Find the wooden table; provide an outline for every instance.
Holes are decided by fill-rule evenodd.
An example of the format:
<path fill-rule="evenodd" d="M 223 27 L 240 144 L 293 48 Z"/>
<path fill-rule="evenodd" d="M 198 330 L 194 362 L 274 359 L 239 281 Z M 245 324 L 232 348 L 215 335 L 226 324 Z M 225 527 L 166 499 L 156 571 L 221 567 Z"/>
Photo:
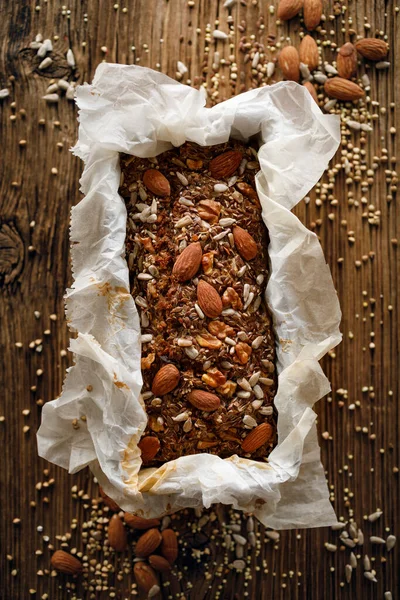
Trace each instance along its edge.
<path fill-rule="evenodd" d="M 239 79 L 231 81 L 229 66 L 221 66 L 218 101 L 251 86 L 255 81 L 239 47 L 242 34 L 236 25 L 247 26 L 244 35 L 268 46 L 268 36 L 287 37 L 298 46 L 299 18 L 279 27 L 269 7 L 278 3 L 259 0 L 236 3 L 230 11 L 234 19 L 232 44 L 211 41 L 209 55 L 205 52 L 207 23 L 213 32 L 218 17 L 220 30 L 228 31 L 227 12 L 220 0 L 195 0 L 193 7 L 185 0 L 123 0 L 116 9 L 111 2 L 87 0 L 53 1 L 14 0 L 0 3 L 0 88 L 8 87 L 11 95 L 0 102 L 2 151 L 0 212 L 1 360 L 2 401 L 0 431 L 3 454 L 0 494 L 1 523 L 0 597 L 9 599 L 73 597 L 64 578 L 49 576 L 49 545 L 61 546 L 55 536 L 71 531 L 71 518 L 83 522 L 85 500 L 72 500 L 71 487 L 98 495 L 89 472 L 71 476 L 37 457 L 35 433 L 40 422 L 41 404 L 59 395 L 66 368 L 72 360 L 65 352 L 69 337 L 63 312 L 63 291 L 71 283 L 68 234 L 70 208 L 80 200 L 79 181 L 82 165 L 68 150 L 77 138 L 76 106 L 63 96 L 57 104 L 48 104 L 42 99 L 51 78 L 67 77 L 80 83 L 91 79 L 100 61 L 147 65 L 175 77 L 177 59 L 189 67 L 186 76 L 194 86 L 205 80 L 214 93 L 211 65 L 216 48 L 224 59 L 237 62 Z M 326 38 L 340 45 L 349 39 L 348 28 L 360 35 L 388 34 L 391 68 L 379 72 L 370 67 L 371 98 L 380 104 L 368 105 L 377 120 L 363 147 L 357 130 L 345 139 L 365 152 L 357 155 L 374 174 L 365 194 L 359 181 L 346 182 L 347 175 L 341 169 L 326 194 L 310 193 L 310 202 L 301 202 L 295 213 L 319 234 L 338 291 L 343 311 L 343 343 L 323 364 L 332 382 L 333 395 L 319 404 L 319 432 L 328 432 L 329 439 L 321 438 L 322 456 L 338 517 L 354 518 L 365 533 L 365 543 L 353 552 L 375 557 L 376 584 L 365 579 L 361 559 L 348 585 L 343 574 L 350 550 L 344 546 L 332 554 L 324 548 L 325 541 L 340 545 L 338 534 L 327 529 L 283 532 L 277 548 L 267 543 L 253 563 L 253 577 L 247 587 L 250 599 L 382 599 L 385 591 L 399 592 L 399 551 L 396 546 L 390 553 L 370 543 L 369 535 L 399 534 L 399 413 L 398 390 L 399 353 L 398 252 L 399 213 L 396 203 L 396 118 L 399 112 L 393 104 L 400 87 L 393 65 L 398 65 L 400 17 L 393 1 L 325 2 Z M 53 40 L 52 65 L 42 72 L 38 70 L 39 59 L 29 45 L 38 33 Z M 244 598 L 243 576 L 228 570 L 220 598 Z M 186 599 L 216 598 L 215 592 L 196 586 L 185 594 Z M 173 589 L 187 590 L 186 581 L 199 581 L 199 574 L 191 573 Z M 72 534 L 70 547 L 82 548 L 79 526 Z M 65 59 L 68 47 L 73 49 L 77 67 L 73 71 Z M 117 598 L 130 597 L 125 586 L 115 580 Z M 374 524 L 363 519 L 380 508 L 384 513 Z M 324 58 L 332 61 L 333 51 L 325 44 Z M 77 598 L 89 597 L 76 582 Z M 269 573 L 254 568 L 266 560 Z M 361 169 L 360 180 L 365 181 L 371 172 Z M 339 152 L 332 165 L 341 161 Z M 106 591 L 95 597 L 109 597 Z M 347 146 L 350 155 L 358 152 Z"/>

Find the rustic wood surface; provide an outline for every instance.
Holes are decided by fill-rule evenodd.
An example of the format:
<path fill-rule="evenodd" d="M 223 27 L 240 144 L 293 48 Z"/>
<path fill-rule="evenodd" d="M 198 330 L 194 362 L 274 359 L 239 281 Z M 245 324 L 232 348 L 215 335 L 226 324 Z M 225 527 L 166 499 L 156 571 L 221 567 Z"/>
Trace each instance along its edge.
<path fill-rule="evenodd" d="M 205 77 L 212 88 L 211 70 L 204 58 L 205 27 L 209 22 L 212 30 L 219 15 L 220 29 L 228 32 L 227 15 L 222 0 L 196 0 L 192 9 L 185 0 L 123 0 L 117 10 L 110 1 L 72 0 L 64 6 L 60 0 L 1 0 L 0 5 L 0 88 L 9 87 L 11 96 L 0 102 L 2 147 L 0 189 L 0 236 L 1 410 L 0 437 L 3 450 L 0 493 L 1 521 L 0 597 L 7 599 L 46 598 L 53 600 L 73 597 L 66 579 L 49 575 L 50 544 L 61 547 L 55 536 L 70 532 L 73 517 L 82 523 L 85 502 L 71 499 L 72 485 L 90 495 L 98 493 L 88 471 L 72 476 L 37 457 L 35 434 L 40 421 L 40 404 L 58 396 L 70 357 L 65 355 L 69 336 L 63 314 L 63 293 L 71 281 L 68 234 L 70 208 L 80 200 L 78 179 L 83 165 L 68 151 L 77 138 L 76 108 L 65 96 L 53 106 L 41 99 L 51 79 L 66 76 L 79 82 L 90 81 L 100 61 L 135 63 L 158 69 L 175 78 L 177 59 L 187 64 L 192 85 Z M 350 584 L 345 583 L 344 566 L 350 561 L 348 547 L 331 554 L 323 546 L 328 541 L 339 545 L 338 534 L 328 529 L 282 532 L 279 544 L 265 543 L 259 556 L 253 559 L 253 577 L 244 588 L 243 576 L 230 571 L 208 591 L 197 572 L 190 572 L 163 597 L 178 597 L 177 589 L 193 600 L 217 598 L 216 586 L 220 584 L 220 598 L 242 598 L 263 599 L 381 599 L 388 590 L 397 598 L 400 585 L 399 548 L 390 551 L 371 545 L 369 535 L 399 534 L 400 499 L 398 470 L 400 466 L 398 381 L 399 357 L 398 281 L 399 267 L 397 245 L 399 217 L 391 172 L 395 170 L 396 136 L 389 129 L 396 126 L 395 98 L 398 94 L 399 18 L 393 1 L 344 2 L 325 2 L 325 16 L 345 8 L 345 12 L 325 25 L 338 45 L 349 39 L 345 31 L 350 26 L 360 35 L 384 32 L 389 36 L 391 66 L 387 72 L 370 69 L 371 97 L 381 104 L 370 109 L 379 116 L 365 146 L 368 169 L 374 160 L 378 166 L 366 196 L 368 205 L 362 204 L 360 184 L 347 185 L 342 171 L 336 178 L 332 193 L 338 204 L 324 198 L 320 207 L 315 202 L 315 192 L 295 210 L 305 224 L 318 232 L 337 288 L 343 311 L 343 343 L 323 364 L 332 382 L 332 397 L 319 403 L 319 432 L 329 432 L 332 439 L 321 439 L 322 457 L 338 517 L 354 518 L 365 533 L 365 543 L 353 552 L 375 557 L 376 584 L 364 578 L 361 559 Z M 216 47 L 227 60 L 232 51 L 240 72 L 245 71 L 244 87 L 251 86 L 250 68 L 239 51 L 240 32 L 235 25 L 247 21 L 247 35 L 266 45 L 269 34 L 289 36 L 298 45 L 299 18 L 278 28 L 269 7 L 277 2 L 249 1 L 232 6 L 236 35 L 232 49 L 225 42 L 211 42 L 211 56 Z M 53 39 L 52 66 L 43 72 L 37 70 L 40 60 L 29 46 L 38 32 Z M 221 72 L 218 101 L 240 90 L 240 76 L 236 87 L 231 83 L 227 66 Z M 133 576 L 129 573 L 122 582 L 114 581 L 117 598 L 128 598 Z M 379 225 L 372 225 L 362 215 L 370 203 L 380 214 Z M 74 51 L 77 67 L 73 72 L 64 58 L 69 47 Z M 80 527 L 72 531 L 71 547 L 82 548 Z M 365 522 L 365 515 L 381 508 L 383 515 L 376 523 Z M 90 597 L 78 580 L 75 585 L 77 598 Z M 358 146 L 359 132 L 353 133 L 353 145 Z M 328 47 L 324 49 L 327 60 L 334 58 Z M 107 590 L 95 597 L 109 598 Z"/>

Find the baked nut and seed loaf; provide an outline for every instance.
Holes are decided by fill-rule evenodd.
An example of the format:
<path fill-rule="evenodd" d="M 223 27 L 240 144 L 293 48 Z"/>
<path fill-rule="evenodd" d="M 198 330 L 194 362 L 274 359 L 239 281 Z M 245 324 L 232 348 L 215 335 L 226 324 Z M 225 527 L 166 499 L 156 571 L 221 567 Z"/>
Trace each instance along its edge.
<path fill-rule="evenodd" d="M 276 443 L 276 413 L 272 404 L 276 389 L 274 334 L 270 315 L 264 301 L 264 293 L 268 275 L 267 231 L 261 217 L 261 210 L 253 179 L 259 169 L 256 150 L 235 140 L 224 144 L 204 148 L 192 143 L 186 143 L 154 158 L 144 159 L 128 155 L 121 155 L 121 195 L 125 198 L 128 215 L 128 225 L 126 245 L 132 295 L 140 315 L 142 335 L 143 400 L 148 416 L 147 428 L 139 444 L 144 466 L 156 466 L 185 455 L 206 452 L 225 458 L 235 454 L 264 461 Z"/>

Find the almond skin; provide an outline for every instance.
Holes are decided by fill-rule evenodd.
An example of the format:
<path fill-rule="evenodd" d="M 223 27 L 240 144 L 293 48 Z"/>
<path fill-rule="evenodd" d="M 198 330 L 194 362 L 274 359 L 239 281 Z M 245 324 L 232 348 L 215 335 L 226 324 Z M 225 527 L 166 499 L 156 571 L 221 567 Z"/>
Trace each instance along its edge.
<path fill-rule="evenodd" d="M 207 392 L 203 390 L 195 389 L 190 392 L 188 396 L 188 401 L 197 409 L 209 412 L 213 411 L 219 408 L 220 404 L 220 400 L 218 396 L 212 393 Z"/>
<path fill-rule="evenodd" d="M 260 206 L 260 204 L 258 196 L 256 191 L 253 187 L 248 184 L 244 182 L 240 182 L 236 184 L 236 188 L 237 188 L 239 192 L 248 198 L 252 201 L 258 206 Z"/>
<path fill-rule="evenodd" d="M 244 260 L 249 261 L 255 258 L 258 252 L 258 248 L 256 243 L 252 236 L 245 230 L 239 226 L 235 226 L 233 230 L 234 241 L 237 249 L 240 254 Z"/>
<path fill-rule="evenodd" d="M 278 18 L 284 21 L 289 20 L 296 16 L 299 12 L 303 6 L 303 0 L 280 0 L 277 13 Z"/>
<path fill-rule="evenodd" d="M 162 540 L 160 549 L 162 554 L 168 561 L 172 565 L 176 560 L 178 556 L 178 543 L 176 534 L 174 530 L 170 529 L 166 529 L 161 532 Z"/>
<path fill-rule="evenodd" d="M 108 537 L 110 546 L 117 552 L 122 552 L 126 549 L 127 545 L 127 537 L 126 530 L 119 516 L 115 514 L 111 519 L 108 526 Z"/>
<path fill-rule="evenodd" d="M 304 0 L 303 12 L 304 22 L 306 27 L 309 31 L 313 31 L 319 24 L 321 20 L 322 12 L 323 8 L 322 4 L 322 0 Z"/>
<path fill-rule="evenodd" d="M 337 57 L 336 61 L 337 65 L 337 69 L 339 76 L 346 79 L 350 79 L 355 75 L 357 68 L 357 52 L 355 47 L 351 42 L 347 42 L 340 48 Z"/>
<path fill-rule="evenodd" d="M 153 380 L 152 387 L 152 391 L 155 396 L 162 396 L 170 392 L 175 389 L 179 382 L 180 378 L 180 373 L 178 369 L 172 364 L 166 364 L 158 370 Z"/>
<path fill-rule="evenodd" d="M 99 485 L 99 493 L 103 500 L 104 504 L 105 504 L 114 512 L 118 512 L 121 510 L 117 503 L 104 492 L 103 488 Z"/>
<path fill-rule="evenodd" d="M 59 572 L 71 575 L 78 575 L 82 570 L 82 564 L 77 558 L 66 552 L 61 550 L 57 550 L 51 557 L 51 565 Z"/>
<path fill-rule="evenodd" d="M 317 104 L 318 104 L 318 100 L 316 91 L 314 87 L 311 82 L 305 82 L 303 85 L 309 92 L 312 97 L 316 103 Z"/>
<path fill-rule="evenodd" d="M 134 575 L 137 584 L 147 595 L 154 585 L 158 585 L 158 581 L 157 576 L 153 568 L 144 562 L 138 562 L 134 564 Z"/>
<path fill-rule="evenodd" d="M 198 303 L 203 312 L 210 318 L 214 318 L 218 317 L 221 313 L 223 309 L 222 300 L 216 289 L 208 283 L 202 280 L 200 280 L 197 287 L 197 297 Z"/>
<path fill-rule="evenodd" d="M 299 51 L 300 61 L 308 66 L 310 71 L 317 69 L 319 62 L 319 58 L 318 47 L 314 39 L 309 35 L 305 35 L 300 44 Z"/>
<path fill-rule="evenodd" d="M 158 547 L 162 541 L 162 537 L 160 532 L 157 528 L 152 528 L 145 532 L 138 540 L 135 549 L 135 553 L 137 557 L 143 558 L 151 555 Z"/>
<path fill-rule="evenodd" d="M 155 518 L 151 519 L 146 519 L 132 514 L 125 511 L 124 517 L 125 523 L 130 527 L 134 529 L 141 530 L 146 530 L 152 528 L 158 527 L 160 524 L 160 520 Z"/>
<path fill-rule="evenodd" d="M 242 442 L 241 446 L 243 451 L 247 453 L 251 453 L 255 451 L 266 443 L 272 438 L 274 431 L 272 426 L 268 423 L 263 423 L 254 428 L 246 437 Z"/>
<path fill-rule="evenodd" d="M 196 275 L 201 263 L 202 255 L 202 248 L 200 242 L 194 242 L 189 244 L 178 257 L 174 264 L 172 272 L 173 274 L 179 282 L 184 282 L 189 280 Z"/>
<path fill-rule="evenodd" d="M 388 52 L 388 44 L 383 40 L 375 38 L 365 38 L 357 41 L 355 45 L 356 50 L 365 58 L 372 61 L 378 61 L 382 60 L 387 56 Z"/>
<path fill-rule="evenodd" d="M 143 182 L 147 189 L 156 195 L 162 197 L 169 196 L 171 191 L 169 182 L 165 176 L 159 171 L 155 169 L 148 169 L 144 174 L 143 178 Z"/>
<path fill-rule="evenodd" d="M 328 96 L 341 100 L 346 101 L 353 101 L 362 98 L 365 94 L 364 90 L 359 86 L 355 83 L 346 79 L 339 77 L 334 77 L 327 80 L 324 85 L 324 89 Z"/>
<path fill-rule="evenodd" d="M 212 159 L 209 164 L 209 169 L 213 178 L 221 178 L 230 177 L 236 170 L 239 166 L 241 162 L 242 158 L 242 153 L 237 151 L 228 151 Z"/>
<path fill-rule="evenodd" d="M 167 572 L 171 571 L 171 565 L 167 559 L 162 556 L 158 555 L 153 555 L 149 556 L 148 560 L 150 564 L 156 571 L 163 572 Z"/>
<path fill-rule="evenodd" d="M 285 78 L 285 79 L 294 81 L 298 83 L 300 76 L 300 61 L 299 54 L 296 48 L 292 46 L 286 46 L 280 51 L 278 59 L 279 65 Z"/>
<path fill-rule="evenodd" d="M 141 451 L 141 458 L 143 463 L 147 463 L 152 460 L 153 460 L 160 448 L 160 442 L 157 437 L 151 436 L 146 436 L 142 438 L 138 444 L 138 447 Z"/>

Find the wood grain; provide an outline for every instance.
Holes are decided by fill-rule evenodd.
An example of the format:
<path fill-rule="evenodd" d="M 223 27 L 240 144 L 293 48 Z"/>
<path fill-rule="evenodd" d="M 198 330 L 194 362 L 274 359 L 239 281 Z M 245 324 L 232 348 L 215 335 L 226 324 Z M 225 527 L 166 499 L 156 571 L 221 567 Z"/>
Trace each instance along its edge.
<path fill-rule="evenodd" d="M 242 33 L 235 27 L 245 21 L 247 35 L 266 45 L 270 34 L 299 45 L 299 19 L 278 28 L 269 7 L 277 2 L 237 2 L 230 11 L 234 20 L 233 44 L 206 40 L 206 25 L 228 32 L 227 11 L 219 0 L 196 0 L 193 9 L 183 0 L 125 0 L 116 11 L 111 1 L 73 0 L 68 3 L 24 0 L 0 1 L 0 88 L 9 87 L 10 97 L 0 102 L 2 151 L 0 186 L 0 337 L 2 389 L 0 435 L 3 451 L 0 496 L 2 510 L 0 580 L 1 597 L 15 599 L 32 597 L 57 599 L 89 597 L 78 580 L 74 597 L 65 578 L 36 573 L 49 567 L 51 546 L 61 547 L 55 536 L 70 532 L 72 519 L 86 520 L 85 500 L 72 500 L 71 487 L 98 495 L 88 471 L 71 476 L 37 457 L 35 434 L 40 421 L 40 401 L 50 401 L 60 393 L 65 372 L 72 359 L 59 353 L 68 347 L 68 334 L 63 313 L 63 291 L 71 283 L 68 237 L 70 207 L 80 200 L 79 181 L 82 165 L 69 151 L 77 136 L 76 108 L 63 97 L 57 105 L 47 105 L 42 98 L 51 78 L 68 77 L 78 82 L 89 81 L 101 60 L 149 66 L 175 77 L 177 59 L 188 65 L 187 82 L 198 87 L 205 80 L 214 102 L 257 84 L 240 46 Z M 369 109 L 378 116 L 365 146 L 365 165 L 377 164 L 373 182 L 363 194 L 360 183 L 347 184 L 341 170 L 325 198 L 313 190 L 308 205 L 303 201 L 295 210 L 305 224 L 318 233 L 342 303 L 344 341 L 323 365 L 332 383 L 332 395 L 318 406 L 320 432 L 329 432 L 332 439 L 321 439 L 322 457 L 338 516 L 355 519 L 364 532 L 366 541 L 360 552 L 375 557 L 378 584 L 367 581 L 358 565 L 350 584 L 344 584 L 344 566 L 349 560 L 348 548 L 332 554 L 324 550 L 324 542 L 338 543 L 337 533 L 325 529 L 282 533 L 279 545 L 263 544 L 260 556 L 252 558 L 252 579 L 244 584 L 243 576 L 229 571 L 223 581 L 215 577 L 210 590 L 195 570 L 163 595 L 197 600 L 218 598 L 230 598 L 318 600 L 339 598 L 373 600 L 391 589 L 394 599 L 400 587 L 398 547 L 389 554 L 370 545 L 369 535 L 398 534 L 400 447 L 398 441 L 399 404 L 398 397 L 399 348 L 398 257 L 399 215 L 395 200 L 397 139 L 390 131 L 397 123 L 399 111 L 393 104 L 398 97 L 399 17 L 393 1 L 325 2 L 326 29 L 333 32 L 330 38 L 340 45 L 349 38 L 343 31 L 351 27 L 360 35 L 384 32 L 389 36 L 391 65 L 388 71 L 369 69 L 372 99 L 380 103 Z M 53 39 L 53 63 L 47 72 L 38 71 L 39 59 L 29 45 L 38 32 Z M 220 58 L 237 65 L 239 79 L 231 81 L 232 65 L 222 67 L 217 91 L 212 66 L 214 50 L 220 51 Z M 117 598 L 129 597 L 132 574 L 114 582 Z M 371 226 L 362 214 L 371 205 L 380 212 L 379 226 Z M 69 47 L 73 49 L 78 67 L 73 72 L 64 58 Z M 374 524 L 363 521 L 365 515 L 382 508 L 383 516 Z M 80 527 L 73 532 L 70 547 L 83 548 Z M 343 8 L 343 15 L 329 21 L 329 15 Z M 335 55 L 326 46 L 323 54 L 328 61 Z M 222 553 L 211 545 L 216 563 Z M 109 592 L 95 593 L 90 597 L 107 598 Z M 359 148 L 359 131 L 350 140 Z M 37 484 L 44 481 L 48 484 L 39 490 Z M 33 349 L 28 344 L 41 339 Z M 332 165 L 340 162 L 339 152 Z"/>

